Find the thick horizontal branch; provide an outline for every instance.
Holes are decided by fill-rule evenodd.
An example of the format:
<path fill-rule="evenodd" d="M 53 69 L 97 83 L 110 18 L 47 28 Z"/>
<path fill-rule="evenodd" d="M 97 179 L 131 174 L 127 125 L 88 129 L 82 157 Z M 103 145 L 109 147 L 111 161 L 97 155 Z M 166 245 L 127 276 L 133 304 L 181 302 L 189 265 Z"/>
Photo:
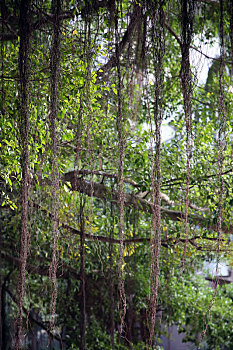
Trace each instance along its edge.
<path fill-rule="evenodd" d="M 84 236 L 87 241 L 93 241 L 104 242 L 112 244 L 121 244 L 121 241 L 118 239 L 99 235 L 95 235 L 84 233 L 68 224 L 64 223 L 59 223 L 62 227 L 76 235 Z M 199 235 L 188 238 L 188 243 L 194 247 L 198 250 L 203 250 L 203 245 L 196 241 L 198 240 L 202 240 L 202 242 L 207 241 L 217 242 L 220 239 L 212 237 L 203 237 Z M 175 246 L 180 243 L 185 243 L 187 238 L 180 238 L 182 237 L 177 238 L 170 237 L 161 240 L 161 245 L 166 248 Z M 122 240 L 124 245 L 128 245 L 142 243 L 148 243 L 152 240 L 147 237 L 135 237 L 131 238 Z M 35 204 L 34 206 L 38 208 L 44 212 L 51 217 L 52 215 L 48 210 L 42 209 L 41 205 Z M 224 242 L 224 238 L 219 241 Z M 66 266 L 63 267 L 66 268 Z"/>
<path fill-rule="evenodd" d="M 108 237 L 99 235 L 95 235 L 87 234 L 85 232 L 85 239 L 89 241 L 95 241 L 104 242 L 112 244 L 121 244 L 121 241 L 118 239 Z M 165 239 L 161 240 L 161 245 L 166 248 L 175 246 L 180 243 L 184 243 L 186 242 L 186 238 L 167 238 L 169 239 Z M 217 243 L 218 239 L 217 238 L 207 237 L 204 238 L 200 236 L 195 236 L 188 239 L 188 243 L 198 249 L 202 249 L 202 246 L 195 241 L 200 239 L 204 241 L 216 241 Z M 123 240 L 123 244 L 126 245 L 136 244 L 141 243 L 148 243 L 152 240 L 151 239 L 146 237 L 142 238 L 134 237 L 135 238 L 125 239 Z M 67 224 L 62 224 L 62 226 L 69 230 L 71 232 L 78 235 L 83 236 L 83 233 L 75 228 L 74 228 Z M 221 241 L 224 242 L 223 238 Z"/>
<path fill-rule="evenodd" d="M 86 233 L 84 233 L 77 229 L 64 222 L 60 223 L 62 227 L 76 235 L 83 236 L 85 236 L 85 239 L 89 241 L 93 241 L 104 242 L 112 244 L 121 244 L 121 240 L 113 238 L 100 235 L 94 235 Z M 177 238 L 168 238 L 161 241 L 161 245 L 164 247 L 174 246 L 178 244 L 179 243 L 185 243 L 187 239 Z M 152 239 L 145 237 L 133 237 L 135 238 L 125 239 L 123 240 L 123 244 L 126 245 L 151 242 L 149 241 Z M 195 241 L 199 239 L 210 241 L 218 241 L 218 238 L 208 237 L 202 238 L 204 237 L 198 236 L 194 236 L 188 239 L 188 242 L 192 245 L 199 249 L 202 247 L 195 242 Z M 39 205 L 35 203 L 34 202 L 34 206 L 44 212 L 51 217 L 52 217 L 52 213 L 51 213 L 46 209 L 44 209 Z M 221 241 L 224 242 L 223 238 Z"/>
<path fill-rule="evenodd" d="M 76 174 L 79 175 L 94 175 L 110 178 L 117 178 L 117 174 L 113 174 L 105 171 L 91 170 L 87 170 L 84 169 L 80 170 L 76 170 Z M 124 178 L 124 182 L 127 183 L 128 183 L 135 187 L 140 187 L 139 183 L 138 185 L 134 180 L 128 178 Z"/>
<path fill-rule="evenodd" d="M 81 170 L 76 170 L 76 174 L 79 175 L 94 175 L 101 176 L 103 177 L 102 182 L 103 183 L 104 178 L 113 178 L 117 179 L 117 174 L 108 173 L 108 172 L 92 170 L 87 170 L 83 169 Z M 180 203 L 176 203 L 175 201 L 170 199 L 166 194 L 161 192 L 160 194 L 161 198 L 162 202 L 163 201 L 170 206 L 178 206 L 182 205 Z M 203 212 L 209 211 L 209 209 L 207 208 L 198 207 L 197 205 L 190 203 L 189 202 L 189 207 L 195 210 Z M 128 178 L 124 178 L 124 182 L 130 184 L 135 187 L 139 189 L 140 185 L 133 180 Z M 137 194 L 137 197 L 144 198 L 150 193 L 150 191 L 146 191 L 140 194 Z"/>
<path fill-rule="evenodd" d="M 104 200 L 109 200 L 117 204 L 119 195 L 118 192 L 107 187 L 105 185 L 94 182 L 89 182 L 82 179 L 78 178 L 77 174 L 74 170 L 65 174 L 63 178 L 63 182 L 70 182 L 73 190 L 78 192 L 83 193 L 91 197 L 95 197 Z M 139 210 L 152 214 L 152 203 L 133 194 L 124 193 L 124 202 L 125 206 L 131 206 Z M 189 214 L 188 218 L 190 223 L 202 226 L 210 230 L 217 231 L 217 224 L 212 224 L 211 220 L 202 216 L 194 214 Z M 171 219 L 173 221 L 179 221 L 184 220 L 184 212 L 172 210 L 161 207 L 161 215 L 162 217 Z M 231 226 L 228 227 L 223 225 L 222 232 L 226 233 L 231 234 L 233 233 L 233 227 Z"/>
<path fill-rule="evenodd" d="M 78 177 L 76 171 L 72 171 L 65 174 L 63 178 L 63 182 L 70 182 L 73 190 L 78 192 L 83 193 L 91 197 L 94 197 L 105 200 L 109 200 L 113 202 L 118 202 L 118 196 L 119 196 L 118 192 L 109 188 L 102 184 L 94 182 L 89 182 L 82 179 Z M 152 203 L 136 195 L 132 194 L 124 193 L 124 202 L 125 206 L 132 206 L 138 209 L 148 213 L 152 214 Z M 171 210 L 161 207 L 161 214 L 168 217 L 174 221 L 183 220 L 184 216 L 182 212 Z M 199 217 L 193 215 L 191 219 L 199 221 L 198 220 Z"/>
<path fill-rule="evenodd" d="M 95 241 L 108 243 L 113 244 L 121 244 L 121 241 L 118 239 L 104 236 L 100 235 L 94 235 L 87 233 L 85 233 L 77 229 L 66 223 L 60 222 L 60 225 L 68 231 L 76 235 L 84 236 L 87 241 Z M 41 265 L 41 263 L 44 263 L 45 258 L 35 257 L 34 255 L 34 260 L 39 262 L 40 266 L 29 263 L 27 265 L 27 273 L 32 274 L 36 274 L 44 276 L 49 276 L 49 267 Z M 77 279 L 79 279 L 79 273 L 72 267 L 66 264 L 62 264 L 62 268 L 57 271 L 57 278 L 64 279 L 68 278 L 72 275 Z M 197 240 L 217 242 L 219 238 L 207 237 L 203 237 L 199 235 L 188 238 L 188 243 L 194 247 L 198 250 L 203 250 L 203 244 L 200 244 Z M 170 237 L 161 240 L 161 245 L 166 248 L 175 246 L 180 243 L 185 243 L 187 239 L 183 238 L 176 238 Z M 134 237 L 132 238 L 123 240 L 123 244 L 127 245 L 143 243 L 149 243 L 151 238 L 143 237 Z M 13 256 L 2 250 L 2 258 L 9 262 L 13 265 L 18 266 L 19 264 L 19 258 Z M 35 203 L 34 202 L 34 207 L 38 209 L 46 214 L 46 216 L 52 217 L 52 213 Z M 224 243 L 224 238 L 220 240 Z"/>

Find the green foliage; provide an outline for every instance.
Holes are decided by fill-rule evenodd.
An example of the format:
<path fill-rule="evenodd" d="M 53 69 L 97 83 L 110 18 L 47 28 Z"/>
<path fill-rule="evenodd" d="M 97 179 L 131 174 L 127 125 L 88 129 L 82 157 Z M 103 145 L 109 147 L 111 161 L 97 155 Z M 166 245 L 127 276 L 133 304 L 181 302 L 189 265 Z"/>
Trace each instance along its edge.
<path fill-rule="evenodd" d="M 65 330 L 67 348 L 78 349 L 80 345 L 80 305 L 81 229 L 85 230 L 85 273 L 87 285 L 87 329 L 86 340 L 88 349 L 111 349 L 110 328 L 110 306 L 109 285 L 113 284 L 115 335 L 115 348 L 121 350 L 130 347 L 126 340 L 120 339 L 117 330 L 120 322 L 119 318 L 117 285 L 118 281 L 119 244 L 115 244 L 119 237 L 118 182 L 119 168 L 118 81 L 115 54 L 116 25 L 111 1 L 72 1 L 63 2 L 64 19 L 61 25 L 61 54 L 58 114 L 56 122 L 57 158 L 60 180 L 58 214 L 59 218 L 57 328 Z M 162 323 L 166 326 L 177 324 L 179 331 L 185 331 L 185 340 L 196 342 L 203 330 L 212 299 L 213 291 L 204 279 L 196 274 L 205 259 L 215 259 L 218 248 L 228 263 L 232 265 L 232 242 L 222 232 L 220 248 L 217 241 L 218 235 L 213 228 L 218 221 L 219 185 L 218 143 L 217 134 L 220 126 L 219 115 L 219 60 L 210 60 L 207 82 L 201 85 L 194 77 L 193 96 L 193 149 L 190 170 L 190 183 L 189 200 L 194 206 L 188 209 L 191 218 L 199 215 L 200 221 L 190 219 L 186 257 L 186 272 L 180 277 L 185 237 L 184 223 L 186 174 L 186 137 L 182 90 L 180 84 L 181 54 L 179 39 L 181 35 L 180 2 L 165 2 L 165 43 L 163 97 L 164 120 L 174 131 L 174 138 L 161 144 L 161 191 L 170 201 L 163 200 L 161 235 L 162 243 L 160 265 L 159 307 L 162 311 Z M 51 1 L 38 1 L 33 5 L 32 22 L 35 29 L 31 34 L 30 68 L 29 187 L 29 206 L 28 223 L 31 236 L 28 261 L 26 309 L 44 315 L 50 313 L 51 284 L 48 279 L 53 243 L 52 230 L 53 194 L 51 189 L 52 143 L 49 127 L 50 102 L 49 89 L 50 70 L 49 61 L 52 38 Z M 133 2 L 121 1 L 118 10 L 119 39 L 123 40 L 125 34 L 130 32 L 131 14 L 137 5 L 142 11 L 120 55 L 122 86 L 121 90 L 124 139 L 124 191 L 132 200 L 140 196 L 146 201 L 151 202 L 151 149 L 154 133 L 152 123 L 155 99 L 155 87 L 150 2 L 139 1 Z M 1 42 L 2 73 L 1 82 L 2 95 L 0 103 L 0 205 L 2 265 L 1 278 L 13 295 L 17 296 L 16 284 L 20 241 L 21 209 L 20 191 L 22 176 L 19 101 L 19 78 L 18 65 L 19 39 Z M 143 330 L 140 335 L 134 330 L 131 343 L 133 349 L 146 349 L 148 297 L 149 293 L 151 214 L 138 200 L 124 208 L 124 236 L 128 241 L 139 237 L 142 241 L 125 245 L 123 252 L 123 266 L 127 299 L 127 312 L 134 315 L 134 325 L 138 322 Z M 232 77 L 230 73 L 231 47 L 227 32 L 231 20 L 229 8 L 224 4 L 225 48 L 224 77 L 224 103 L 226 119 L 223 154 L 223 167 L 224 201 L 222 222 L 226 232 L 232 228 L 232 114 Z M 211 312 L 205 338 L 209 349 L 217 349 L 224 344 L 227 350 L 233 348 L 231 309 L 233 294 L 232 285 L 219 287 Z M 203 43 L 208 46 L 219 39 L 219 5 L 213 2 L 197 2 L 192 47 Z M 9 13 L 8 20 L 11 33 L 18 33 L 19 2 L 5 1 Z M 80 171 L 78 178 L 86 183 L 75 191 L 75 184 L 64 180 L 65 174 L 75 169 Z M 171 209 L 174 215 L 183 213 L 174 219 L 163 213 Z M 15 310 L 13 299 L 9 299 L 11 317 Z M 164 330 L 159 326 L 155 329 L 158 338 Z M 83 202 L 85 206 L 82 219 L 80 213 Z M 112 58 L 110 69 L 105 66 Z M 108 240 L 116 240 L 113 245 Z"/>

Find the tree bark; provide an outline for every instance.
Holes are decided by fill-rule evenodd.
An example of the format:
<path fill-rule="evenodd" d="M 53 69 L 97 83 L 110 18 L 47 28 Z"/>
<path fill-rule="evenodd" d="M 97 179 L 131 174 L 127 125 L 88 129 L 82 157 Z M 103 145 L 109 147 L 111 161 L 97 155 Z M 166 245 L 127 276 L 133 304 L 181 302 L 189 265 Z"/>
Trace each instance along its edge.
<path fill-rule="evenodd" d="M 91 196 L 104 200 L 108 200 L 116 204 L 118 200 L 118 191 L 112 190 L 104 185 L 99 183 L 89 182 L 77 177 L 76 171 L 72 171 L 65 174 L 63 178 L 63 182 L 70 182 L 73 190 Z M 125 206 L 132 206 L 137 210 L 152 214 L 152 203 L 136 195 L 132 194 L 124 193 L 124 202 Z M 210 230 L 217 231 L 217 225 L 212 223 L 212 221 L 210 218 L 195 214 L 189 214 L 188 217 L 190 223 L 195 224 Z M 185 217 L 185 213 L 181 211 L 171 210 L 160 206 L 161 213 L 161 217 L 169 219 L 173 221 L 182 221 Z M 222 226 L 222 232 L 229 234 L 233 234 L 233 225 L 228 226 Z"/>

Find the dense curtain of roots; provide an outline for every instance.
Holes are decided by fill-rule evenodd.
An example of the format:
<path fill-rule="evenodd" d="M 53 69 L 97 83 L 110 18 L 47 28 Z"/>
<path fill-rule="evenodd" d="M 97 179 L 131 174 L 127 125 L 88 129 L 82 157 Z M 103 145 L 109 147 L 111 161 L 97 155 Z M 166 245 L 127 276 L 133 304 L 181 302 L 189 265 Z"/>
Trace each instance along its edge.
<path fill-rule="evenodd" d="M 108 5 L 111 9 L 109 16 L 110 30 L 116 47 L 109 53 L 113 56 L 102 68 L 102 72 L 95 81 L 101 85 L 111 69 L 116 73 L 116 96 L 107 96 L 104 102 L 111 111 L 112 115 L 116 114 L 117 141 L 113 148 L 118 151 L 119 156 L 108 162 L 113 168 L 117 166 L 117 174 L 111 174 L 111 193 L 114 194 L 109 207 L 104 203 L 105 214 L 110 214 L 108 230 L 109 237 L 94 236 L 97 241 L 109 242 L 109 310 L 111 345 L 114 350 L 114 333 L 116 326 L 114 315 L 114 277 L 118 282 L 119 312 L 119 333 L 123 338 L 127 332 L 124 322 L 126 314 L 125 267 L 124 255 L 125 233 L 127 229 L 127 218 L 125 204 L 128 197 L 124 193 L 124 161 L 127 154 L 127 142 L 128 132 L 124 108 L 126 104 L 136 128 L 136 120 L 144 98 L 151 129 L 151 195 L 144 207 L 152 214 L 150 244 L 151 259 L 150 264 L 150 282 L 148 312 L 149 326 L 149 347 L 153 348 L 155 341 L 156 316 L 158 307 L 160 280 L 161 216 L 161 128 L 164 111 L 164 95 L 165 15 L 165 0 L 147 0 L 134 4 L 131 16 L 127 14 L 128 28 L 125 32 L 120 26 L 123 17 L 121 0 L 116 0 Z M 74 157 L 74 168 L 75 174 L 72 190 L 81 193 L 76 197 L 79 208 L 78 220 L 80 240 L 80 269 L 79 273 L 80 283 L 79 297 L 80 325 L 80 349 L 84 350 L 86 346 L 87 317 L 86 312 L 87 278 L 85 268 L 87 256 L 86 243 L 93 233 L 87 232 L 86 207 L 90 213 L 95 204 L 93 198 L 95 169 L 98 162 L 95 158 L 97 153 L 100 158 L 100 173 L 102 169 L 102 148 L 106 146 L 97 144 L 100 149 L 95 153 L 95 134 L 102 117 L 96 122 L 91 104 L 102 102 L 92 96 L 93 81 L 92 76 L 96 67 L 92 61 L 95 49 L 103 39 L 99 39 L 99 19 L 92 25 L 92 2 L 88 1 L 83 4 L 85 10 L 77 18 L 81 45 L 79 58 L 83 68 L 83 84 L 79 91 L 79 105 L 77 111 L 74 138 L 76 153 Z M 20 40 L 19 53 L 19 118 L 22 173 L 21 192 L 22 213 L 21 220 L 21 236 L 19 267 L 17 311 L 15 326 L 15 350 L 21 349 L 23 313 L 23 305 L 25 297 L 25 276 L 30 239 L 28 225 L 29 157 L 29 133 L 30 99 L 29 87 L 30 67 L 30 0 L 21 0 L 20 5 L 19 36 Z M 49 274 L 51 289 L 51 298 L 50 313 L 52 317 L 50 327 L 54 327 L 57 297 L 57 275 L 59 240 L 59 202 L 62 190 L 59 185 L 59 143 L 58 138 L 59 92 L 61 56 L 62 24 L 60 17 L 64 3 L 60 0 L 52 0 L 50 19 L 51 37 L 49 76 L 49 131 L 51 175 L 51 191 L 52 195 L 50 216 L 52 228 L 52 253 Z M 184 221 L 185 239 L 179 241 L 184 243 L 181 273 L 184 269 L 189 238 L 189 230 L 188 213 L 190 205 L 190 187 L 192 152 L 192 110 L 193 87 L 190 59 L 190 51 L 193 34 L 195 7 L 195 0 L 180 0 L 181 8 L 181 39 L 175 34 L 181 50 L 180 86 L 182 90 L 186 132 L 186 160 L 185 211 L 179 215 Z M 221 46 L 219 76 L 219 91 L 218 112 L 219 122 L 217 135 L 218 171 L 217 249 L 216 286 L 218 285 L 218 271 L 221 255 L 221 236 L 223 216 L 224 188 L 223 178 L 226 119 L 224 104 L 224 75 L 225 59 L 224 36 L 224 1 L 220 0 L 220 32 Z M 233 65 L 233 1 L 229 0 L 228 5 L 230 20 L 231 57 Z M 79 168 L 79 164 L 88 168 L 83 171 L 85 177 L 85 170 L 91 181 L 86 181 L 86 188 L 80 189 L 83 177 L 78 177 L 83 169 Z M 140 202 L 132 190 L 132 197 L 135 201 L 129 210 L 140 211 Z M 4 62 L 2 58 L 2 114 L 4 114 Z M 205 334 L 211 309 L 215 296 L 215 291 L 206 318 L 202 338 Z M 130 97 L 128 102 L 124 95 L 125 91 L 124 84 L 126 80 L 132 85 L 128 89 Z M 134 83 L 136 79 L 139 86 L 138 101 L 134 101 Z M 136 215 L 134 211 L 133 224 L 133 238 L 136 242 Z M 143 95 L 144 72 L 146 76 L 146 96 Z M 116 239 L 114 228 L 117 223 L 119 236 Z M 149 237 L 139 237 L 137 242 L 147 241 Z M 110 196 L 104 194 L 98 198 L 107 200 Z M 2 43 L 1 50 L 1 57 L 5 56 Z M 105 130 L 97 134 L 103 138 Z M 152 85 L 148 82 L 153 72 Z M 114 251 L 113 243 L 120 244 Z M 114 275 L 115 263 L 119 270 Z M 135 68 L 135 75 L 131 67 L 131 63 Z M 92 32 L 96 28 L 96 38 Z M 130 39 L 130 31 L 135 32 Z M 117 177 L 117 185 L 112 181 Z M 132 64 L 131 56 L 135 57 Z M 136 271 L 136 256 L 134 263 Z M 2 34 L 4 30 L 2 20 Z M 135 56 L 131 53 L 136 50 Z M 107 120 L 108 110 L 105 115 Z"/>

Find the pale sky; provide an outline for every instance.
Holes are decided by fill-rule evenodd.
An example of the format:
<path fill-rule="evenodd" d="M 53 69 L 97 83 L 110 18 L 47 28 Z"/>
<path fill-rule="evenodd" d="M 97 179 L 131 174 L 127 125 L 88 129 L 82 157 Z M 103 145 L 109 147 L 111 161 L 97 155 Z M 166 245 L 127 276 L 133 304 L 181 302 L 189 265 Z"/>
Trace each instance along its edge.
<path fill-rule="evenodd" d="M 196 77 L 198 86 L 205 84 L 208 76 L 208 71 L 212 63 L 212 60 L 205 57 L 205 56 L 193 49 L 190 50 L 190 55 L 192 70 Z M 220 48 L 219 43 L 217 39 L 213 45 L 209 45 L 202 43 L 198 37 L 194 39 L 194 44 L 199 50 L 205 54 L 210 57 L 218 57 L 220 54 Z M 171 139 L 174 135 L 174 129 L 167 124 L 173 119 L 171 118 L 163 122 L 161 130 L 162 134 L 162 142 L 165 142 Z"/>

